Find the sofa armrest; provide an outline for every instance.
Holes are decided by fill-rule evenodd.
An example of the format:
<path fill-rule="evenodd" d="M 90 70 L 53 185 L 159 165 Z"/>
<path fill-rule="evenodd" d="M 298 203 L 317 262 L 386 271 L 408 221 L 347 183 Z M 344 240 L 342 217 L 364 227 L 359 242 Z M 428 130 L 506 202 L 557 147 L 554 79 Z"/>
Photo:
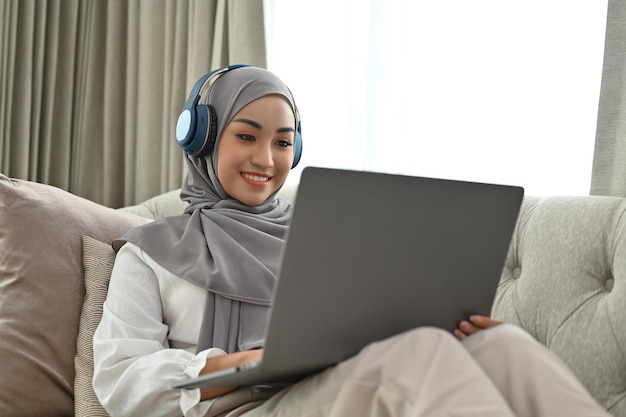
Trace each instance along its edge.
<path fill-rule="evenodd" d="M 551 197 L 526 197 L 522 206 L 491 314 L 494 318 L 520 326 L 547 347 L 564 361 L 599 402 L 616 416 L 626 416 L 626 357 L 626 323 L 624 307 L 626 303 L 626 198 L 593 196 Z"/>

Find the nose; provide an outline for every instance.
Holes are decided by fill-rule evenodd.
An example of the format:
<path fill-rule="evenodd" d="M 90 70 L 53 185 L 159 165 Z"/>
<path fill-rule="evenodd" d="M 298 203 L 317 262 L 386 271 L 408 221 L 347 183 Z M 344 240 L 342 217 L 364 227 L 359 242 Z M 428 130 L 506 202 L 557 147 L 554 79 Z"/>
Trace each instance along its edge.
<path fill-rule="evenodd" d="M 273 166 L 274 162 L 272 150 L 271 143 L 263 143 L 266 141 L 258 141 L 253 153 L 251 157 L 251 163 L 256 166 L 263 168 L 269 168 Z"/>

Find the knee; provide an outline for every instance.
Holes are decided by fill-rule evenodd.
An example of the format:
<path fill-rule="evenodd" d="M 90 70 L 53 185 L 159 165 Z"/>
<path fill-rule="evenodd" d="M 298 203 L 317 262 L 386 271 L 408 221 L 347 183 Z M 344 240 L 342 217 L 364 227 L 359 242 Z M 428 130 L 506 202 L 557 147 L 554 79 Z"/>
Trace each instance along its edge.
<path fill-rule="evenodd" d="M 418 352 L 433 351 L 439 350 L 444 346 L 451 346 L 455 345 L 461 347 L 457 339 L 449 332 L 442 329 L 431 327 L 419 327 L 371 344 L 366 347 L 361 353 L 371 354 L 393 360 L 404 355 L 414 355 Z"/>
<path fill-rule="evenodd" d="M 535 339 L 522 329 L 516 326 L 508 324 L 502 324 L 479 332 L 463 340 L 463 344 L 468 350 L 473 351 L 478 350 L 485 346 L 489 346 L 491 349 L 495 349 L 501 352 L 514 352 L 518 351 L 525 352 L 531 346 L 535 347 L 540 344 Z"/>
<path fill-rule="evenodd" d="M 432 339 L 432 338 L 444 340 L 455 340 L 455 338 L 451 332 L 444 330 L 440 328 L 425 326 L 427 327 L 418 327 L 407 331 L 397 336 L 406 338 L 427 339 Z"/>
<path fill-rule="evenodd" d="M 509 324 L 502 324 L 491 328 L 484 331 L 485 337 L 491 341 L 491 343 L 498 343 L 506 345 L 511 344 L 516 346 L 520 344 L 531 343 L 537 343 L 535 339 L 530 336 L 526 331 L 517 326 Z"/>
<path fill-rule="evenodd" d="M 390 343 L 394 344 L 394 343 L 411 346 L 411 348 L 420 346 L 421 347 L 435 345 L 447 344 L 451 343 L 458 344 L 458 341 L 451 332 L 439 328 L 431 327 L 420 327 L 404 332 L 388 339 Z"/>

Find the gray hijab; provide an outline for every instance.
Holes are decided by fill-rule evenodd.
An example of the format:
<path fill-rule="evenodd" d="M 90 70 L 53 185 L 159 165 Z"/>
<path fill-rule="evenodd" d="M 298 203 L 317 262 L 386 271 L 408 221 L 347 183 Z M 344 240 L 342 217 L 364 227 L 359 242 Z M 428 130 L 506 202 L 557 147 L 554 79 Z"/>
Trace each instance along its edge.
<path fill-rule="evenodd" d="M 131 230 L 112 244 L 117 251 L 125 242 L 132 242 L 140 247 L 161 266 L 180 277 L 207 290 L 207 304 L 198 345 L 198 351 L 211 347 L 218 347 L 230 353 L 263 346 L 264 329 L 277 276 L 278 264 L 291 213 L 290 204 L 277 198 L 275 193 L 259 206 L 247 206 L 227 195 L 217 179 L 218 144 L 223 131 L 235 114 L 250 102 L 269 94 L 283 95 L 294 111 L 294 128 L 296 107 L 291 93 L 286 85 L 269 71 L 255 67 L 244 67 L 226 72 L 218 78 L 200 102 L 214 106 L 217 116 L 217 140 L 214 150 L 204 157 L 187 156 L 188 175 L 181 191 L 181 199 L 190 203 L 182 215 L 165 218 Z"/>

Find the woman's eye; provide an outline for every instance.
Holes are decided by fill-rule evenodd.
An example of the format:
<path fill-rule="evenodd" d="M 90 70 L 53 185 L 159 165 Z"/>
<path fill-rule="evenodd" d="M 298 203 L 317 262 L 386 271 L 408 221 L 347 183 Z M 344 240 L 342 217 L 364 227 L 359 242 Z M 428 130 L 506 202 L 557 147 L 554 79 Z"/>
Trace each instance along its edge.
<path fill-rule="evenodd" d="M 236 135 L 241 139 L 247 141 L 254 141 L 255 139 L 256 138 L 252 135 L 246 134 L 238 134 L 240 135 Z"/>
<path fill-rule="evenodd" d="M 286 148 L 287 147 L 292 146 L 292 143 L 290 141 L 286 140 L 281 140 L 277 141 L 277 143 L 278 146 Z"/>

